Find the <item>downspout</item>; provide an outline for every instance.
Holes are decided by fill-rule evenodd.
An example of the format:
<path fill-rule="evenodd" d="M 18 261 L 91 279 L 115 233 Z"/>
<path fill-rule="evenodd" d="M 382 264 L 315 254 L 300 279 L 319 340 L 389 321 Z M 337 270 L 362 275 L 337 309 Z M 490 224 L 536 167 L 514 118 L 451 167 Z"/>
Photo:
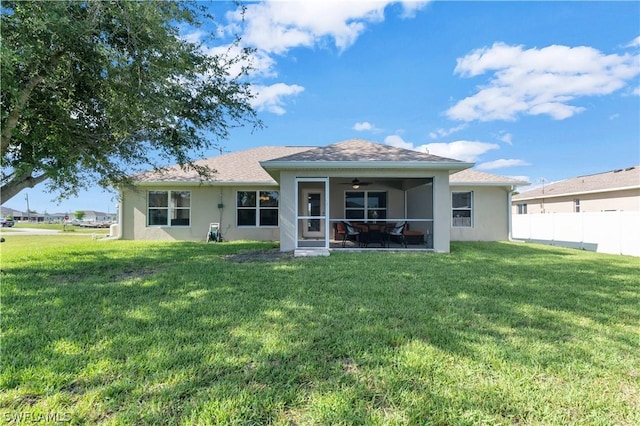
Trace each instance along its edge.
<path fill-rule="evenodd" d="M 122 228 L 122 218 L 123 212 L 122 214 L 123 208 L 122 209 L 123 198 L 124 200 L 122 189 L 120 189 L 119 192 L 119 201 L 117 205 L 118 212 L 117 215 L 117 235 L 113 236 L 111 236 L 111 227 L 110 229 L 110 233 L 109 240 L 121 240 L 123 231 Z"/>
<path fill-rule="evenodd" d="M 219 210 L 219 230 L 218 230 L 221 241 L 222 239 L 222 229 L 223 221 L 222 223 L 223 217 L 224 204 L 223 201 L 223 187 L 220 187 L 220 197 L 219 202 L 217 206 Z"/>
<path fill-rule="evenodd" d="M 512 185 L 508 191 L 507 198 L 507 221 L 508 241 L 513 241 L 512 234 L 512 193 L 515 189 L 517 187 L 513 186 Z"/>

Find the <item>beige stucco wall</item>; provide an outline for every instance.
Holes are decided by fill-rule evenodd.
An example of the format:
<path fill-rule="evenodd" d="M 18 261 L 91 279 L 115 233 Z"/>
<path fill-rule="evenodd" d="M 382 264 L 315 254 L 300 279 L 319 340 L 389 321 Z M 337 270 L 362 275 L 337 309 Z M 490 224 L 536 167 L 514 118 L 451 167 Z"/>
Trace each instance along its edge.
<path fill-rule="evenodd" d="M 210 222 L 217 222 L 221 224 L 221 232 L 224 240 L 252 240 L 277 241 L 280 237 L 278 227 L 236 227 L 236 192 L 244 190 L 273 190 L 273 187 L 239 186 L 172 186 L 139 187 L 136 191 L 124 190 L 121 195 L 122 223 L 122 238 L 133 240 L 183 240 L 188 241 L 205 240 Z M 191 190 L 191 222 L 189 227 L 148 226 L 146 221 L 147 201 L 147 194 L 148 190 Z M 219 209 L 217 204 L 223 204 L 223 208 Z"/>
<path fill-rule="evenodd" d="M 283 172 L 280 177 L 280 198 L 279 227 L 236 227 L 236 192 L 240 190 L 272 190 L 276 187 L 236 186 L 154 186 L 140 187 L 135 191 L 123 190 L 121 202 L 121 235 L 123 239 L 138 240 L 169 240 L 204 241 L 211 222 L 220 222 L 223 239 L 228 240 L 251 240 L 280 241 L 281 251 L 293 251 L 296 243 L 295 226 L 296 208 L 295 203 L 296 177 L 324 177 L 317 173 L 310 172 Z M 434 222 L 433 237 L 434 251 L 448 253 L 450 241 L 508 240 L 507 209 L 507 188 L 485 187 L 459 187 L 449 188 L 449 174 L 445 171 L 434 171 L 430 173 L 396 170 L 382 173 L 373 171 L 367 173 L 359 170 L 338 172 L 331 176 L 351 177 L 356 175 L 362 180 L 381 180 L 385 177 L 433 178 L 433 198 L 425 197 L 424 187 L 407 191 L 407 218 L 416 218 L 426 212 L 433 215 Z M 147 190 L 191 190 L 191 225 L 187 227 L 170 227 L 146 226 Z M 451 194 L 454 191 L 474 190 L 474 226 L 470 228 L 451 228 Z M 365 190 L 385 190 L 388 194 L 388 218 L 403 218 L 405 202 L 403 191 L 373 183 Z M 351 188 L 347 185 L 339 184 L 332 180 L 329 204 L 330 218 L 344 218 L 344 193 Z M 418 227 L 425 225 L 416 223 L 411 229 L 422 230 Z M 220 203 L 225 206 L 221 209 L 217 208 Z"/>
<path fill-rule="evenodd" d="M 480 186 L 454 186 L 449 193 L 458 192 L 473 191 L 473 210 L 472 227 L 450 227 L 451 237 L 451 241 L 500 241 L 509 239 L 508 204 L 509 189 L 502 187 Z M 448 223 L 451 224 L 451 208 L 449 208 Z"/>
<path fill-rule="evenodd" d="M 629 211 L 640 211 L 640 189 L 631 189 L 627 190 L 584 194 L 579 194 L 566 196 L 529 200 L 513 200 L 512 205 L 513 215 L 518 213 L 518 204 L 527 204 L 527 214 L 552 213 L 570 213 L 574 212 L 574 199 L 580 199 L 580 212 L 597 212 L 614 210 Z"/>

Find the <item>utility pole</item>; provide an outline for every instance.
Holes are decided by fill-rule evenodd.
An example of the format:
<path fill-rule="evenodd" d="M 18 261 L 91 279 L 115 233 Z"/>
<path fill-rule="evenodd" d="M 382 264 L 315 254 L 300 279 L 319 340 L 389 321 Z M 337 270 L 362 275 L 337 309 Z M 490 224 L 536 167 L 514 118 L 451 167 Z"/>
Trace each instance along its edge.
<path fill-rule="evenodd" d="M 30 222 L 30 214 L 29 203 L 28 194 L 25 194 L 26 203 L 27 207 L 27 214 L 28 222 Z"/>
<path fill-rule="evenodd" d="M 544 199 L 545 191 L 545 186 L 546 178 L 542 177 L 538 179 L 542 184 L 542 193 L 541 212 L 544 213 L 545 213 L 545 197 Z"/>

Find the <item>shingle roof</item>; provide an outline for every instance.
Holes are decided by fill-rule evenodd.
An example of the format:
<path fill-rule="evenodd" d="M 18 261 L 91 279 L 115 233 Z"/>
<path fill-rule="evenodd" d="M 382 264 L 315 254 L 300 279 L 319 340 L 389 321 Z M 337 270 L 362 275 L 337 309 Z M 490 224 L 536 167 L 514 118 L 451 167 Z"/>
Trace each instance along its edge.
<path fill-rule="evenodd" d="M 214 157 L 194 162 L 201 166 L 205 165 L 216 171 L 212 182 L 239 183 L 253 183 L 276 184 L 273 178 L 260 166 L 259 162 L 289 155 L 308 150 L 312 147 L 271 146 L 264 146 Z M 193 170 L 184 170 L 177 165 L 170 167 L 161 173 L 151 171 L 139 174 L 133 177 L 134 181 L 142 183 L 161 182 L 182 182 L 187 183 L 200 182 L 200 176 Z"/>
<path fill-rule="evenodd" d="M 462 166 L 468 164 L 461 161 L 357 139 L 353 139 L 322 147 L 265 146 L 227 154 L 197 161 L 196 165 L 205 165 L 217 171 L 212 182 L 227 183 L 276 184 L 275 181 L 259 163 L 272 161 L 283 162 L 379 162 L 446 163 L 458 163 Z M 194 170 L 184 170 L 176 165 L 168 168 L 162 172 L 150 171 L 133 176 L 134 181 L 141 183 L 200 183 L 200 176 Z M 518 180 L 468 169 L 450 175 L 451 184 L 524 185 L 528 183 Z"/>
<path fill-rule="evenodd" d="M 513 197 L 513 200 L 519 200 L 543 197 L 547 198 L 565 195 L 595 192 L 602 192 L 610 190 L 636 188 L 640 188 L 640 165 L 624 169 L 620 169 L 597 174 L 576 177 L 553 183 L 547 184 L 542 187 L 536 188 L 529 191 L 523 192 Z"/>
<path fill-rule="evenodd" d="M 522 186 L 529 185 L 529 183 L 521 180 L 493 174 L 482 172 L 472 169 L 467 169 L 450 175 L 450 184 L 455 185 L 471 184 L 478 185 L 499 185 Z"/>
<path fill-rule="evenodd" d="M 351 139 L 345 141 L 333 144 L 323 147 L 314 148 L 301 152 L 275 159 L 273 161 L 282 162 L 401 162 L 451 162 L 465 164 L 461 161 L 437 156 L 412 150 L 404 149 L 376 143 L 359 139 Z"/>

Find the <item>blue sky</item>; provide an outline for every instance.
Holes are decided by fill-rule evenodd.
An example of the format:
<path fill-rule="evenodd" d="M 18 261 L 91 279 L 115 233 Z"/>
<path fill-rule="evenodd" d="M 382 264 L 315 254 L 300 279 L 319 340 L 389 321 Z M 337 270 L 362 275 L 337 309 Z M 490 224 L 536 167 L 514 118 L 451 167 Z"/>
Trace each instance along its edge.
<path fill-rule="evenodd" d="M 245 22 L 240 21 L 232 3 L 216 2 L 210 5 L 219 20 L 219 46 L 207 46 L 213 53 L 224 47 L 233 31 L 241 33 L 245 44 L 257 49 L 252 77 L 257 95 L 254 105 L 267 128 L 254 132 L 237 130 L 223 148 L 229 152 L 264 145 L 325 145 L 351 138 L 359 138 L 476 163 L 476 168 L 491 173 L 522 178 L 536 184 L 640 164 L 640 2 L 492 2 L 278 1 L 248 3 Z M 6 205 L 24 211 L 28 194 L 31 210 L 61 212 L 83 209 L 114 211 L 117 201 L 113 195 L 99 190 L 82 193 L 79 198 L 56 204 L 42 186 L 21 192 Z M 203 34 L 186 30 L 184 37 L 197 41 Z M 214 149 L 204 156 L 218 155 Z"/>

